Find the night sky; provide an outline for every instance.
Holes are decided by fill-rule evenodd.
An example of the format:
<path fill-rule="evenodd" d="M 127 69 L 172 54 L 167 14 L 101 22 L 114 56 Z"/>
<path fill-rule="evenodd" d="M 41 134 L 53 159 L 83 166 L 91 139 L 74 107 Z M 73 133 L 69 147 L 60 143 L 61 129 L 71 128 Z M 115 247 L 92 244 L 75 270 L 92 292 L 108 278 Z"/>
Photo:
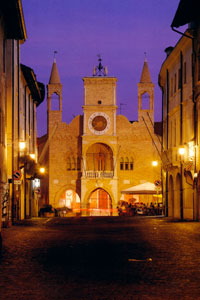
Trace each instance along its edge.
<path fill-rule="evenodd" d="M 48 84 L 55 50 L 57 51 L 56 60 L 63 89 L 63 122 L 70 123 L 75 115 L 82 114 L 83 96 L 83 83 L 82 78 L 86 76 L 92 76 L 93 66 L 98 64 L 97 54 L 101 54 L 103 65 L 108 67 L 108 76 L 114 76 L 118 78 L 117 89 L 117 102 L 119 108 L 121 103 L 121 112 L 130 120 L 137 120 L 137 83 L 139 82 L 146 52 L 152 80 L 155 85 L 155 121 L 161 120 L 161 93 L 158 83 L 158 73 L 166 56 L 164 49 L 169 46 L 174 46 L 180 37 L 180 35 L 172 31 L 170 26 L 180 0 L 52 0 L 22 0 L 24 15 L 28 38 L 21 48 L 21 62 L 34 70 L 38 81 Z M 44 102 L 37 110 L 38 120 L 38 137 L 46 133 L 46 98 Z"/>

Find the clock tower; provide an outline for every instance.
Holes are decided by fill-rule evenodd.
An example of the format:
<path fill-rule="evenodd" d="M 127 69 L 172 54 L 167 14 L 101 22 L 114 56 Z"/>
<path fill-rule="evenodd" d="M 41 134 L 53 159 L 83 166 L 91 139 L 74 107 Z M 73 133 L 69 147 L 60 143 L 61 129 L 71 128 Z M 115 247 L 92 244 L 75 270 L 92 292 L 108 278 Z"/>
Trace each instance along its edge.
<path fill-rule="evenodd" d="M 91 192 L 100 187 L 106 191 L 112 200 L 112 206 L 114 208 L 117 197 L 117 190 L 116 185 L 117 179 L 117 168 L 115 168 L 115 164 L 117 153 L 116 117 L 117 106 L 116 103 L 116 87 L 117 77 L 107 77 L 107 67 L 103 67 L 99 56 L 99 62 L 98 66 L 94 68 L 92 77 L 83 77 L 84 87 L 83 123 L 82 149 L 83 161 L 83 166 L 81 190 L 82 195 L 81 196 L 84 205 L 88 207 L 88 197 Z"/>

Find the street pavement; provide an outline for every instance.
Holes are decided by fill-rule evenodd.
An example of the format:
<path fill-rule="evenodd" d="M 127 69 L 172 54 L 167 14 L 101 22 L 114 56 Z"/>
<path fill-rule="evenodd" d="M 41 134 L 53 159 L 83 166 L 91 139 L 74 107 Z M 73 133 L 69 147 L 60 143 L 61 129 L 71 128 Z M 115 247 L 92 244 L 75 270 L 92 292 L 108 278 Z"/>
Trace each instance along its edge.
<path fill-rule="evenodd" d="M 161 217 L 144 217 L 100 217 L 52 218 L 37 218 L 21 222 L 9 228 L 4 228 L 2 233 L 3 239 L 3 251 L 0 263 L 0 300 L 14 300 L 50 300 L 54 299 L 73 300 L 105 300 L 158 299 L 200 299 L 200 222 L 185 222 L 171 221 L 167 218 Z"/>

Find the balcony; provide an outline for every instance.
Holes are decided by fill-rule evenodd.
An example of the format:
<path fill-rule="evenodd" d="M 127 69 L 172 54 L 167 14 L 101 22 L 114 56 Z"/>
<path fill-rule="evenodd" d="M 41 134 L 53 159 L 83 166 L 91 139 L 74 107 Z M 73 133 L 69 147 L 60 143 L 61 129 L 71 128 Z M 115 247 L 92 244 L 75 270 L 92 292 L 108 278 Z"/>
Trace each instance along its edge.
<path fill-rule="evenodd" d="M 86 178 L 113 178 L 114 174 L 114 172 L 112 171 L 86 171 L 85 174 Z"/>

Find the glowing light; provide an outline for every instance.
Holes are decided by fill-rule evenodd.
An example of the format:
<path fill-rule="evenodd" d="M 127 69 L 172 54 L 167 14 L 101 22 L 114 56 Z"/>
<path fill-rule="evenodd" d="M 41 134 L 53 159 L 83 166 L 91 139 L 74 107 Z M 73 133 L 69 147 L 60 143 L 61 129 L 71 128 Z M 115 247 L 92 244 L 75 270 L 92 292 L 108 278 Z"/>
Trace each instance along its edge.
<path fill-rule="evenodd" d="M 36 178 L 33 180 L 33 187 L 36 188 L 40 187 L 40 180 Z"/>
<path fill-rule="evenodd" d="M 24 150 L 26 147 L 26 142 L 19 142 L 19 146 L 20 150 Z"/>
<path fill-rule="evenodd" d="M 185 149 L 183 148 L 179 148 L 179 154 L 182 155 L 185 153 Z"/>
<path fill-rule="evenodd" d="M 40 173 L 44 174 L 45 173 L 45 169 L 46 168 L 42 167 L 38 170 L 40 170 Z"/>
<path fill-rule="evenodd" d="M 152 166 L 157 166 L 158 164 L 158 162 L 157 161 L 153 161 L 152 164 Z"/>
<path fill-rule="evenodd" d="M 35 159 L 35 154 L 33 153 L 29 155 L 31 156 L 30 157 L 33 159 Z"/>
<path fill-rule="evenodd" d="M 189 149 L 189 156 L 191 159 L 194 158 L 195 154 L 195 150 L 193 149 L 195 149 L 194 144 L 194 142 L 190 142 L 188 143 Z"/>

